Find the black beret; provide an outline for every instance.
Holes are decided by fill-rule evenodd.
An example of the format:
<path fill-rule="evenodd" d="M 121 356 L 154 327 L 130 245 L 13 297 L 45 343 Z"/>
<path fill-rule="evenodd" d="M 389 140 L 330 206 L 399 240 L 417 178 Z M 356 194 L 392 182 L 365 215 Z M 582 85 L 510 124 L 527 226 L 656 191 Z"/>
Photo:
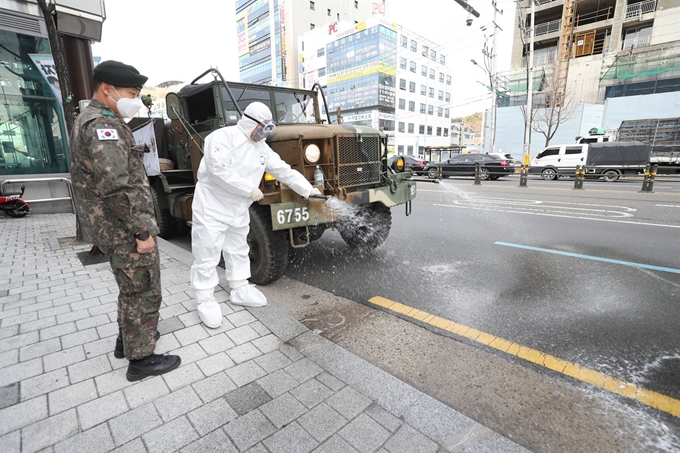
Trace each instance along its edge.
<path fill-rule="evenodd" d="M 93 73 L 94 77 L 106 83 L 119 87 L 133 87 L 138 89 L 142 88 L 148 77 L 141 75 L 137 69 L 132 66 L 113 60 L 110 60 L 99 63 L 94 69 Z"/>

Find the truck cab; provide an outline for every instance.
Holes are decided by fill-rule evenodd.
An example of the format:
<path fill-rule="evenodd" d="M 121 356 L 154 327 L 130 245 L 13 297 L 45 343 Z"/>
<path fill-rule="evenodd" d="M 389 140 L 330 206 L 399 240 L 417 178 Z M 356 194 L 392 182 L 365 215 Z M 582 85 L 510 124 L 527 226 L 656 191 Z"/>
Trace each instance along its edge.
<path fill-rule="evenodd" d="M 577 166 L 585 164 L 587 158 L 588 144 L 571 144 L 567 145 L 558 145 L 550 146 L 541 151 L 537 156 L 532 159 L 530 173 L 539 173 L 544 180 L 555 180 L 561 175 L 573 175 Z"/>
<path fill-rule="evenodd" d="M 171 122 L 165 126 L 166 144 L 165 155 L 159 150 L 159 157 L 172 159 L 175 167 L 149 179 L 162 238 L 170 236 L 192 223 L 191 209 L 198 168 L 203 155 L 203 142 L 206 136 L 218 128 L 236 124 L 246 106 L 257 100 L 270 108 L 277 126 L 266 142 L 286 162 L 302 174 L 314 185 L 314 173 L 317 168 L 323 172 L 323 184 L 315 185 L 325 196 L 332 197 L 332 202 L 322 199 L 305 199 L 266 173 L 259 185 L 265 197 L 250 207 L 251 224 L 249 236 L 252 282 L 260 284 L 271 283 L 283 275 L 288 261 L 289 248 L 303 247 L 320 237 L 326 229 L 336 228 L 350 248 L 366 250 L 378 247 L 388 236 L 391 225 L 391 207 L 404 205 L 408 216 L 411 211 L 411 201 L 416 195 L 416 186 L 402 158 L 388 166 L 387 159 L 387 135 L 370 127 L 342 124 L 339 111 L 340 124 L 331 124 L 329 112 L 322 113 L 321 104 L 326 102 L 320 87 L 309 90 L 226 82 L 216 70 L 209 70 L 176 93 L 170 93 L 166 98 L 166 106 Z M 196 83 L 209 72 L 215 79 L 205 83 Z"/>

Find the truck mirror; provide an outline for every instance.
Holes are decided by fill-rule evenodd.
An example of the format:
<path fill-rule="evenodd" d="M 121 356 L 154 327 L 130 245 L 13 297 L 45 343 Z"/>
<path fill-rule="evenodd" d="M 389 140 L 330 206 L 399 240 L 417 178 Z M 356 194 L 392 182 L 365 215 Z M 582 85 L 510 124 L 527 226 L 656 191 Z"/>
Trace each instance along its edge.
<path fill-rule="evenodd" d="M 167 114 L 170 119 L 175 120 L 179 119 L 180 105 L 180 101 L 179 96 L 175 93 L 168 93 L 166 96 L 166 106 Z"/>

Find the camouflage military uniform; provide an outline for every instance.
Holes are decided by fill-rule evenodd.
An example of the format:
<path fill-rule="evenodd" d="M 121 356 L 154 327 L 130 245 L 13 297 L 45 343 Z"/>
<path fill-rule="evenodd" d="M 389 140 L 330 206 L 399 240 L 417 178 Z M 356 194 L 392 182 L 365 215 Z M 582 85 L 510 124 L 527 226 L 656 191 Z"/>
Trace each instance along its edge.
<path fill-rule="evenodd" d="M 71 173 L 78 216 L 85 241 L 96 245 L 109 256 L 112 270 L 119 288 L 118 309 L 118 325 L 122 328 L 125 356 L 130 360 L 143 358 L 153 353 L 161 300 L 160 271 L 158 247 L 151 253 L 141 254 L 137 252 L 135 234 L 146 231 L 155 237 L 158 233 L 150 191 L 143 163 L 143 147 L 135 145 L 132 134 L 127 125 L 101 102 L 92 100 L 75 122 L 71 138 Z"/>

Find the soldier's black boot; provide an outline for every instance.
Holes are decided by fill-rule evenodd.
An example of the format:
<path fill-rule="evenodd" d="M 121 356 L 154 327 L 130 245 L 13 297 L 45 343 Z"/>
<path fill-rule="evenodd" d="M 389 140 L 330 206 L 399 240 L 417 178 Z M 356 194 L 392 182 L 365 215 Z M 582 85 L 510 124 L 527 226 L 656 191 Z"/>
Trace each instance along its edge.
<path fill-rule="evenodd" d="M 177 368 L 181 363 L 181 358 L 176 355 L 167 355 L 153 354 L 142 359 L 136 360 L 130 360 L 126 375 L 128 381 L 137 381 L 149 376 L 154 376 L 163 374 L 171 371 Z"/>
<path fill-rule="evenodd" d="M 119 334 L 116 340 L 116 343 L 114 351 L 114 357 L 120 359 L 124 358 L 124 349 L 122 337 L 122 332 L 119 328 Z M 160 332 L 156 330 L 156 339 L 157 341 L 160 337 Z"/>

